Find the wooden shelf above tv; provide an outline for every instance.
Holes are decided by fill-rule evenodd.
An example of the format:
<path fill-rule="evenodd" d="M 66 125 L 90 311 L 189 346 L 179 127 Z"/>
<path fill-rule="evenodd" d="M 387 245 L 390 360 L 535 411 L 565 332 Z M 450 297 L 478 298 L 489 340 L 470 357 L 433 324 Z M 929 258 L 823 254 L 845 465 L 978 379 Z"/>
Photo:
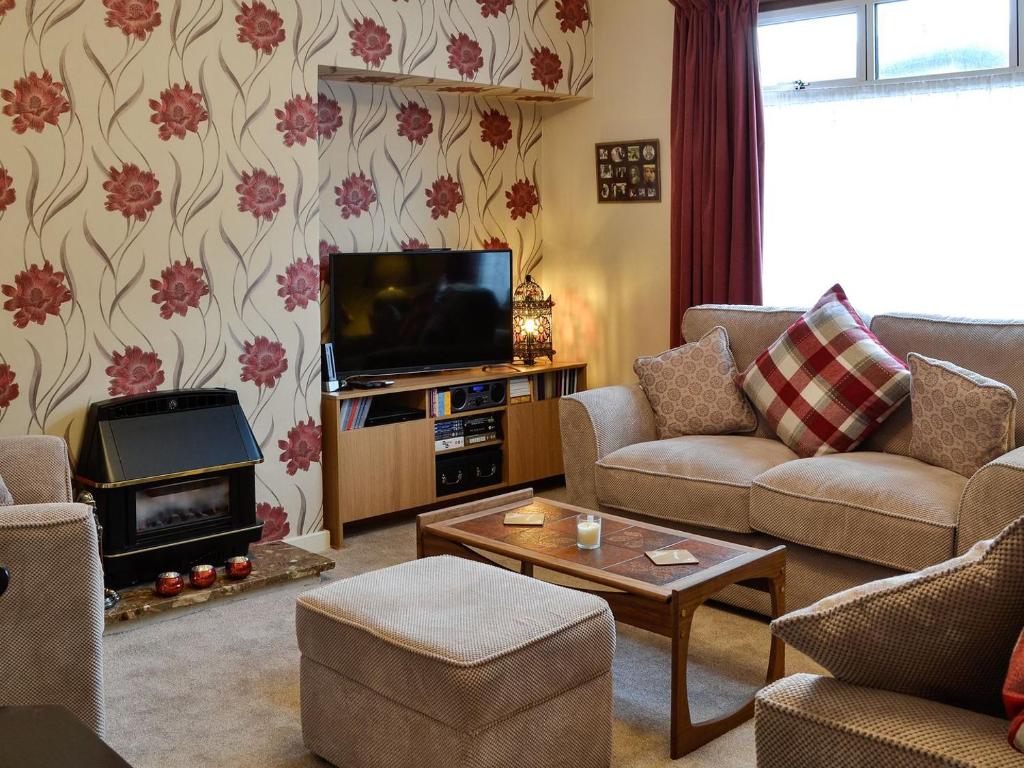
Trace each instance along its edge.
<path fill-rule="evenodd" d="M 344 523 L 410 510 L 445 505 L 455 500 L 526 485 L 563 474 L 557 397 L 536 400 L 535 386 L 531 400 L 436 418 L 429 416 L 432 389 L 576 370 L 576 391 L 586 390 L 586 362 L 559 362 L 529 366 L 481 368 L 427 374 L 388 376 L 397 382 L 391 387 L 323 393 L 321 406 L 323 430 L 324 521 L 334 548 L 342 545 Z M 495 448 L 502 453 L 502 482 L 441 496 L 436 493 L 436 459 L 479 448 Z M 501 425 L 501 440 L 454 451 L 434 452 L 434 422 L 489 413 L 498 414 Z M 391 424 L 342 430 L 341 413 L 343 401 L 358 398 L 379 398 L 424 412 L 424 417 Z"/>

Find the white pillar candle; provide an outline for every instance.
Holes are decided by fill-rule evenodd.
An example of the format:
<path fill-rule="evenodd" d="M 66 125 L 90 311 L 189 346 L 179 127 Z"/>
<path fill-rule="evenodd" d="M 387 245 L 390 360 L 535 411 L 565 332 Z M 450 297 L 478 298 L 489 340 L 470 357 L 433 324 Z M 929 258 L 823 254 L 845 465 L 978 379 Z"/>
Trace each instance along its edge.
<path fill-rule="evenodd" d="M 581 546 L 587 548 L 596 548 L 600 543 L 601 526 L 599 521 L 579 521 L 577 524 L 577 543 Z"/>

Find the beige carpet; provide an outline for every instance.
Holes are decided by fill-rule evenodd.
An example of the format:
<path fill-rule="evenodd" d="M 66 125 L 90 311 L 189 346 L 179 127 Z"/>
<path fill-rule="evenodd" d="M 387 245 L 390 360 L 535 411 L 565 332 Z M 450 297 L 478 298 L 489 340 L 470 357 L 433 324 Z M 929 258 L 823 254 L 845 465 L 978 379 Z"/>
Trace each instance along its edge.
<path fill-rule="evenodd" d="M 167 616 L 128 623 L 114 629 L 106 638 L 108 717 L 108 742 L 137 768 L 237 768 L 244 765 L 265 768 L 303 768 L 328 765 L 307 753 L 302 744 L 299 720 L 298 653 L 294 636 L 294 597 L 315 583 L 307 580 Z M 618 768 L 652 768 L 656 766 L 745 767 L 754 766 L 753 731 L 750 722 L 679 761 L 668 760 L 669 672 L 668 640 L 620 624 L 614 671 L 615 683 L 614 765 Z M 699 704 L 697 718 L 714 713 L 726 699 L 756 685 L 765 665 L 769 633 L 765 623 L 708 606 L 695 619 L 689 671 L 691 699 Z M 339 563 L 330 578 L 341 578 L 414 558 L 415 554 L 414 526 L 408 521 L 349 535 L 344 550 L 333 553 Z M 820 671 L 809 660 L 789 651 L 787 671 Z"/>

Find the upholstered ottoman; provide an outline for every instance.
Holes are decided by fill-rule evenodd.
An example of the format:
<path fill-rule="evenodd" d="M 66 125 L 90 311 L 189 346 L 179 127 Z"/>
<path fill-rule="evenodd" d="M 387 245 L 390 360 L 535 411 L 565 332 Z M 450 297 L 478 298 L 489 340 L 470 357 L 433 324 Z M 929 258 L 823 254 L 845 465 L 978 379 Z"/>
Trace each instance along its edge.
<path fill-rule="evenodd" d="M 606 603 L 599 598 L 511 573 L 496 567 L 453 557 L 435 557 L 410 562 L 326 585 L 298 597 L 296 621 L 301 660 L 301 717 L 305 745 L 313 752 L 342 768 L 606 768 L 610 762 L 611 726 L 611 665 L 615 643 L 614 620 Z"/>

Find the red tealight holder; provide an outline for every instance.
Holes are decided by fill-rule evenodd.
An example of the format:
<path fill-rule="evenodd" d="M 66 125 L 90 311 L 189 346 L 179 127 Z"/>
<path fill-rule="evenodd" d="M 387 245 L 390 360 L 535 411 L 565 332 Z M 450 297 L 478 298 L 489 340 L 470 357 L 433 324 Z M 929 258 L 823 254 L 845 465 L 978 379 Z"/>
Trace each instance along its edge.
<path fill-rule="evenodd" d="M 226 568 L 225 572 L 228 578 L 236 580 L 244 579 L 249 576 L 252 570 L 252 563 L 249 557 L 243 555 L 229 558 L 226 563 Z"/>
<path fill-rule="evenodd" d="M 158 596 L 165 597 L 172 597 L 178 595 L 184 589 L 184 580 L 179 572 L 172 571 L 159 574 L 156 580 L 155 591 Z"/>
<path fill-rule="evenodd" d="M 191 570 L 189 579 L 191 587 L 198 589 L 202 589 L 210 587 L 216 580 L 217 575 L 215 567 L 207 564 L 195 565 Z"/>

